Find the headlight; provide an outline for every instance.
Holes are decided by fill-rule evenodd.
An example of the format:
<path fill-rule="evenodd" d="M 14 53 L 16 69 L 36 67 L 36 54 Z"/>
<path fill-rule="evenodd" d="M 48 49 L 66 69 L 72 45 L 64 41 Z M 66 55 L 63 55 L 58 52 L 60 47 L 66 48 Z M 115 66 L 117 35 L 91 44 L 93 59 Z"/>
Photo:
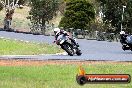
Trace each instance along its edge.
<path fill-rule="evenodd" d="M 64 39 L 60 41 L 60 44 L 63 44 L 65 40 Z"/>

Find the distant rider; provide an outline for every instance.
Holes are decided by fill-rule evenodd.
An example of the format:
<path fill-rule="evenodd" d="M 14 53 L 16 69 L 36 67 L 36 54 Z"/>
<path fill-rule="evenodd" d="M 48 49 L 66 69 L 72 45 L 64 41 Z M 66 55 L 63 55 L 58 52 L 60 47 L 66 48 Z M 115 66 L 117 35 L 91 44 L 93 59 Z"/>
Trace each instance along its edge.
<path fill-rule="evenodd" d="M 132 35 L 129 35 L 127 34 L 123 31 L 121 31 L 120 33 L 121 39 L 122 44 L 123 43 L 132 44 Z"/>

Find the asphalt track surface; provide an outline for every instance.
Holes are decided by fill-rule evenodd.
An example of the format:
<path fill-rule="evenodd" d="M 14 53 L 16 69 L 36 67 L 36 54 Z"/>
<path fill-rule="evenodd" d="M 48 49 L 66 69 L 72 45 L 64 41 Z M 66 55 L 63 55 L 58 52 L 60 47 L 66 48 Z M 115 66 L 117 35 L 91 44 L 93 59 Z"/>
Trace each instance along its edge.
<path fill-rule="evenodd" d="M 59 55 L 57 54 L 35 55 L 1 55 L 0 58 L 5 59 L 21 59 L 38 60 L 55 60 L 53 59 L 58 60 L 90 60 L 95 61 L 93 60 L 102 61 L 132 61 L 132 51 L 124 51 L 121 49 L 122 45 L 118 42 L 112 42 L 102 41 L 90 40 L 82 39 L 78 39 L 77 41 L 79 44 L 83 54 L 80 56 L 71 56 L 60 54 Z M 10 32 L 0 31 L 0 37 L 3 38 L 15 39 L 17 40 L 33 42 L 42 43 L 47 43 L 52 44 L 53 40 L 54 42 L 54 37 L 52 36 L 36 35 L 28 34 L 18 33 Z"/>

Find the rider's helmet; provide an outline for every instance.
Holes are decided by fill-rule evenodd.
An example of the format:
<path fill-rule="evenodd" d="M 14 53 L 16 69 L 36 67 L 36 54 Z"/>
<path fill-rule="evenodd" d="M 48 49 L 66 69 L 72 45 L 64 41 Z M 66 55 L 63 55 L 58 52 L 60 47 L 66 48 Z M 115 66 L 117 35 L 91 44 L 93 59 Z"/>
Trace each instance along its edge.
<path fill-rule="evenodd" d="M 54 34 L 56 35 L 61 31 L 60 28 L 54 28 Z"/>
<path fill-rule="evenodd" d="M 120 35 L 124 35 L 125 33 L 126 32 L 122 31 L 121 30 Z"/>

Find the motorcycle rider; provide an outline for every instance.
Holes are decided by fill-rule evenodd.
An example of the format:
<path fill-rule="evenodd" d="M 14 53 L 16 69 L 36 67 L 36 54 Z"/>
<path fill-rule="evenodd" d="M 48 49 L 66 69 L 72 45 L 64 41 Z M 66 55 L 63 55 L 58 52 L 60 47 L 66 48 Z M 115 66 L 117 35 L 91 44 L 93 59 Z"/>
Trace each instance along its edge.
<path fill-rule="evenodd" d="M 124 43 L 128 44 L 132 44 L 132 35 L 129 35 L 127 34 L 123 31 L 121 31 L 120 34 L 121 38 L 121 42 Z"/>
<path fill-rule="evenodd" d="M 54 43 L 55 43 L 58 37 L 58 36 L 63 34 L 65 36 L 69 36 L 69 38 L 73 44 L 77 46 L 78 47 L 79 47 L 78 43 L 75 43 L 77 42 L 73 39 L 71 34 L 66 31 L 65 31 L 61 28 L 62 29 L 58 28 L 54 28 L 55 39 Z"/>
<path fill-rule="evenodd" d="M 127 34 L 123 31 L 120 32 L 121 41 L 122 43 L 126 43 L 126 39 L 128 38 L 125 38 L 129 35 Z"/>

